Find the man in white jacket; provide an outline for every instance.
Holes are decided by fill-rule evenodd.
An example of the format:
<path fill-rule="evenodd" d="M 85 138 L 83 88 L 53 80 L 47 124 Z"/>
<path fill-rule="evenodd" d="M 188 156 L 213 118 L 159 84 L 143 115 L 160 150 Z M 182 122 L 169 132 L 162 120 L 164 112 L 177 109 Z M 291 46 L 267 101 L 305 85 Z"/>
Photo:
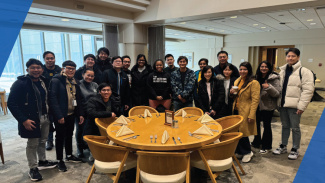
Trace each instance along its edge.
<path fill-rule="evenodd" d="M 279 107 L 280 117 L 282 124 L 282 142 L 279 148 L 273 151 L 273 154 L 282 154 L 287 152 L 288 139 L 290 135 L 290 129 L 292 130 L 292 134 L 293 144 L 291 151 L 288 157 L 289 159 L 294 160 L 298 158 L 299 154 L 298 150 L 300 146 L 301 135 L 300 128 L 300 119 L 302 114 L 305 110 L 310 102 L 314 92 L 314 78 L 313 74 L 310 70 L 306 68 L 301 66 L 300 55 L 299 49 L 295 48 L 290 48 L 286 53 L 286 58 L 287 64 L 281 67 L 280 68 L 280 83 L 282 83 L 282 96 L 279 100 Z"/>

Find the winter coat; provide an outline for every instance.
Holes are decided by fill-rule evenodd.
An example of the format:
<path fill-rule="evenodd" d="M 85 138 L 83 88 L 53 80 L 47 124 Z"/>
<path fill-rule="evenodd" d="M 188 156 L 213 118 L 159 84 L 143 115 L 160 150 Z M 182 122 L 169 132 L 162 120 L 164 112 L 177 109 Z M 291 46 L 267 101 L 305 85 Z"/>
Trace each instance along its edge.
<path fill-rule="evenodd" d="M 234 110 L 236 103 L 237 100 L 239 100 L 239 106 L 237 106 L 238 114 L 242 116 L 243 116 L 243 121 L 239 128 L 239 132 L 242 132 L 244 137 L 247 137 L 251 135 L 257 135 L 257 133 L 256 122 L 248 122 L 248 118 L 252 119 L 256 121 L 256 112 L 258 107 L 260 96 L 260 85 L 258 81 L 254 80 L 252 80 L 252 81 L 248 83 L 246 87 L 241 89 L 233 103 L 233 110 Z M 234 86 L 238 86 L 241 80 L 241 77 L 240 77 L 235 81 Z"/>
<path fill-rule="evenodd" d="M 188 68 L 187 67 L 186 74 L 184 84 L 184 88 L 183 88 L 181 80 L 181 76 L 180 69 L 175 70 L 177 71 L 172 72 L 171 77 L 172 95 L 173 100 L 180 101 L 178 98 L 178 95 L 182 95 L 180 96 L 185 99 L 188 103 L 189 102 L 193 101 L 193 96 L 195 81 L 195 75 L 194 71 Z"/>
<path fill-rule="evenodd" d="M 109 58 L 105 60 L 103 60 L 97 59 L 95 62 L 95 64 L 99 69 L 102 73 L 106 70 L 113 68 L 113 67 Z"/>
<path fill-rule="evenodd" d="M 48 79 L 50 81 L 54 75 L 59 74 L 61 71 L 61 67 L 60 67 L 57 65 L 55 65 L 54 72 L 53 74 L 49 72 L 49 68 L 48 70 L 44 64 L 43 69 L 44 70 L 42 74 L 46 79 Z"/>
<path fill-rule="evenodd" d="M 276 109 L 277 107 L 277 101 L 280 96 L 281 90 L 280 82 L 280 78 L 279 74 L 275 73 L 272 72 L 268 77 L 266 80 L 269 87 L 264 89 L 265 88 L 261 87 L 260 97 L 259 108 L 260 111 L 264 110 L 268 111 L 272 111 Z"/>
<path fill-rule="evenodd" d="M 314 82 L 314 78 L 313 74 L 310 70 L 301 66 L 301 61 L 298 61 L 297 63 L 292 66 L 293 71 L 289 78 L 286 91 L 284 100 L 285 100 L 283 107 L 293 108 L 304 111 L 307 107 L 313 96 L 314 90 L 315 89 Z M 280 82 L 283 89 L 283 84 L 285 76 L 285 72 L 288 64 L 284 64 L 286 65 L 280 67 Z M 281 97 L 279 97 L 278 102 L 278 106 L 280 106 L 281 102 Z M 301 72 L 301 74 L 302 78 L 300 79 L 299 69 L 302 67 Z"/>
<path fill-rule="evenodd" d="M 100 69 L 95 65 L 93 68 L 95 76 L 93 82 L 97 83 L 99 85 L 101 82 L 102 77 L 102 73 Z M 83 79 L 82 75 L 84 71 L 85 69 L 86 71 L 86 67 L 85 65 L 81 67 L 76 71 L 74 78 L 80 81 Z"/>
<path fill-rule="evenodd" d="M 23 138 L 41 138 L 40 121 L 40 115 L 38 115 L 43 113 L 38 107 L 39 101 L 38 103 L 37 94 L 33 88 L 31 79 L 28 75 L 24 75 L 18 77 L 11 87 L 9 95 L 8 102 L 7 100 L 8 107 L 12 114 L 18 122 L 18 129 L 19 135 Z M 30 131 L 25 128 L 23 124 L 27 119 L 33 120 L 37 124 L 33 124 L 36 128 Z M 40 78 L 44 83 L 46 88 L 48 88 L 48 84 L 46 79 L 42 76 Z"/>
<path fill-rule="evenodd" d="M 87 114 L 88 114 L 84 130 L 84 135 L 100 135 L 99 129 L 95 123 L 95 118 L 108 118 L 112 116 L 112 112 L 114 112 L 116 114 L 117 111 L 115 110 L 114 105 L 112 100 L 109 100 L 111 108 L 111 109 L 107 108 L 102 98 L 99 94 L 95 96 L 90 98 L 88 101 L 87 106 Z"/>
<path fill-rule="evenodd" d="M 146 65 L 146 68 L 140 73 L 138 70 L 138 65 L 135 65 L 131 70 L 131 74 L 132 80 L 131 85 L 132 100 L 132 104 L 135 106 L 145 105 L 149 105 L 149 103 L 147 81 L 149 74 L 152 73 L 152 69 L 150 65 Z"/>
<path fill-rule="evenodd" d="M 153 73 L 149 74 L 147 82 L 147 84 L 149 92 L 149 99 L 153 100 L 157 100 L 157 96 L 162 96 L 163 98 L 163 100 L 170 99 L 171 97 L 171 87 L 170 74 L 164 71 L 162 72 L 154 71 Z"/>
<path fill-rule="evenodd" d="M 220 80 L 213 76 L 210 81 L 211 97 L 211 101 L 209 104 L 209 97 L 208 95 L 206 82 L 202 80 L 199 82 L 198 91 L 198 107 L 204 111 L 204 113 L 206 112 L 210 112 L 210 105 L 215 112 L 216 110 L 216 114 L 219 112 L 223 105 L 225 100 L 225 93 L 223 84 L 223 80 Z"/>
<path fill-rule="evenodd" d="M 66 86 L 66 76 L 65 76 L 61 74 L 56 74 L 52 79 L 50 83 L 49 92 L 49 102 L 50 110 L 53 114 L 54 120 L 58 121 L 58 120 L 67 116 L 68 114 L 68 96 Z M 83 108 L 84 100 L 77 80 L 77 84 L 75 85 L 76 89 L 76 93 L 75 97 L 76 97 L 77 106 L 75 106 L 74 111 L 75 116 L 79 118 L 79 116 L 84 116 L 84 110 Z"/>

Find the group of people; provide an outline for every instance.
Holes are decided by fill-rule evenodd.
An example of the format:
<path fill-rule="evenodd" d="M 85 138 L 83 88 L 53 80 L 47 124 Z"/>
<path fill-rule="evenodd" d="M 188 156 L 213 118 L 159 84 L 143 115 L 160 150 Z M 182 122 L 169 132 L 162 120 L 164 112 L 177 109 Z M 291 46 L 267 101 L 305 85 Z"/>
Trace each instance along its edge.
<path fill-rule="evenodd" d="M 67 171 L 63 155 L 63 149 L 65 149 L 65 161 L 81 162 L 84 157 L 83 151 L 88 146 L 83 140 L 83 135 L 100 135 L 99 130 L 95 123 L 95 118 L 117 117 L 121 115 L 128 116 L 128 110 L 134 106 L 146 105 L 154 108 L 161 112 L 168 110 L 176 110 L 186 107 L 196 106 L 215 119 L 234 114 L 242 115 L 244 119 L 238 130 L 244 134 L 238 145 L 236 151 L 237 155 L 242 157 L 242 162 L 249 162 L 253 155 L 251 145 L 260 149 L 260 153 L 264 154 L 272 149 L 272 135 L 271 122 L 274 110 L 279 109 L 282 125 L 282 144 L 272 153 L 277 154 L 286 153 L 291 128 L 293 135 L 293 146 L 289 155 L 288 159 L 297 159 L 301 136 L 299 124 L 301 115 L 312 98 L 314 89 L 314 82 L 313 73 L 306 68 L 301 66 L 299 50 L 293 47 L 286 52 L 287 65 L 282 66 L 279 74 L 273 71 L 273 66 L 267 61 L 261 61 L 254 76 L 250 62 L 242 62 L 238 68 L 228 62 L 228 52 L 220 51 L 217 55 L 219 63 L 216 67 L 210 66 L 208 59 L 202 58 L 197 62 L 201 69 L 195 72 L 187 67 L 188 61 L 187 57 L 183 56 L 178 57 L 177 62 L 179 68 L 174 65 L 174 55 L 167 54 L 164 60 L 160 59 L 149 65 L 145 55 L 141 54 L 137 56 L 135 65 L 130 71 L 131 58 L 127 56 L 119 56 L 109 57 L 109 50 L 103 47 L 99 49 L 96 57 L 91 54 L 84 55 L 84 65 L 77 70 L 76 64 L 70 60 L 63 62 L 62 67 L 55 65 L 55 56 L 54 52 L 46 51 L 43 55 L 45 66 L 38 59 L 30 59 L 26 64 L 26 70 L 28 74 L 18 77 L 16 82 L 12 85 L 8 100 L 8 106 L 11 112 L 18 122 L 19 135 L 23 138 L 27 138 L 27 144 L 26 153 L 30 170 L 29 175 L 32 181 L 42 180 L 39 170 L 57 166 L 60 171 Z M 55 140 L 57 162 L 46 161 L 45 148 L 50 151 L 53 147 L 53 136 L 54 128 L 56 133 Z M 72 139 L 75 125 L 76 127 L 77 157 L 72 154 Z M 264 131 L 263 136 L 261 135 L 260 124 L 263 120 Z M 250 143 L 248 136 L 255 135 L 254 141 Z"/>

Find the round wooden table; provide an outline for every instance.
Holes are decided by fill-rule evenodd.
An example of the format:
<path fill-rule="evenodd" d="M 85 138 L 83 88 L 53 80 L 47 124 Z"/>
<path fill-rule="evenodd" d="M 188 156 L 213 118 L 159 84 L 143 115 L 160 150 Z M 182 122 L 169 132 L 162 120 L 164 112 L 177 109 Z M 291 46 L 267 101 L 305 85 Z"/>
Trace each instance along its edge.
<path fill-rule="evenodd" d="M 128 119 L 134 119 L 134 122 L 130 122 L 127 127 L 128 127 L 136 133 L 128 135 L 116 137 L 116 133 L 122 126 L 117 126 L 115 122 L 114 122 L 107 127 L 107 132 L 109 139 L 119 145 L 139 150 L 160 151 L 170 151 L 187 150 L 191 150 L 199 148 L 205 145 L 213 142 L 219 138 L 222 132 L 222 128 L 220 124 L 214 121 L 209 123 L 208 127 L 215 130 L 218 130 L 218 132 L 213 131 L 214 136 L 206 135 L 198 135 L 203 138 L 199 139 L 188 135 L 188 131 L 193 132 L 199 128 L 203 125 L 201 122 L 195 121 L 201 116 L 189 115 L 186 116 L 193 116 L 189 118 L 177 117 L 173 120 L 178 120 L 179 128 L 173 128 L 170 126 L 164 125 L 165 119 L 165 113 L 155 114 L 153 112 L 152 117 L 143 118 L 138 116 L 132 116 Z M 163 133 L 166 129 L 169 135 L 168 141 L 164 144 L 161 143 Z M 136 139 L 132 139 L 127 141 L 122 139 L 124 139 L 135 135 L 139 135 Z M 151 134 L 153 136 L 152 143 L 150 138 Z M 157 135 L 157 140 L 155 144 L 155 135 Z M 177 144 L 175 144 L 172 137 L 174 137 Z M 180 136 L 181 142 L 178 139 Z"/>

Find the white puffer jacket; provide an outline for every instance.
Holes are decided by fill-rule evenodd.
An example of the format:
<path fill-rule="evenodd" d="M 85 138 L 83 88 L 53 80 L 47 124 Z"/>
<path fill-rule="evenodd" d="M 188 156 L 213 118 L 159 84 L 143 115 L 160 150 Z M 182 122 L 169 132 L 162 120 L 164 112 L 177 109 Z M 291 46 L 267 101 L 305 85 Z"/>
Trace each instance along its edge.
<path fill-rule="evenodd" d="M 307 107 L 313 96 L 314 90 L 315 89 L 314 82 L 314 78 L 313 74 L 310 70 L 301 66 L 301 61 L 299 61 L 294 65 L 292 66 L 293 68 L 292 74 L 289 77 L 285 97 L 285 102 L 283 106 L 283 107 L 294 108 L 304 111 Z M 282 87 L 283 85 L 284 79 L 285 77 L 287 64 L 284 64 L 286 65 L 280 67 L 280 81 Z M 299 69 L 302 67 L 301 72 L 302 79 L 300 79 Z M 280 107 L 281 103 L 281 97 L 279 97 L 278 104 Z"/>

